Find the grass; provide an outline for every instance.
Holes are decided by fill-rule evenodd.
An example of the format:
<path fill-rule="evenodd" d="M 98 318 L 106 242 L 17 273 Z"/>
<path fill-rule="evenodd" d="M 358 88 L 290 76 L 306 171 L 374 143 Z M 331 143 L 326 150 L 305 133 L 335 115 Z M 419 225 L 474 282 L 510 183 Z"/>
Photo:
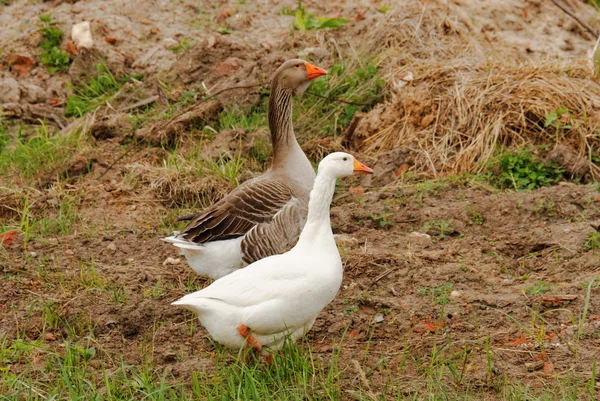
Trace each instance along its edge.
<path fill-rule="evenodd" d="M 311 84 L 306 93 L 294 102 L 295 127 L 298 132 L 310 138 L 324 135 L 335 136 L 343 134 L 357 111 L 368 111 L 376 104 L 382 101 L 385 92 L 384 82 L 379 73 L 379 68 L 373 60 L 362 60 L 350 59 L 350 61 L 343 62 L 338 60 L 328 72 L 326 77 L 317 79 Z M 358 104 L 349 104 L 335 101 L 339 99 Z M 311 95 L 311 93 L 330 98 L 326 99 Z"/>
<path fill-rule="evenodd" d="M 38 126 L 33 126 L 33 135 L 27 135 L 21 127 L 13 140 L 6 139 L 4 147 L 0 149 L 0 174 L 7 176 L 15 175 L 30 180 L 46 176 L 52 172 L 59 171 L 66 166 L 71 157 L 82 144 L 78 132 L 68 136 L 57 135 L 54 130 L 44 122 L 40 120 Z"/>
<path fill-rule="evenodd" d="M 67 117 L 73 116 L 80 117 L 89 112 L 94 110 L 106 102 L 126 83 L 132 79 L 138 79 L 142 76 L 127 76 L 121 79 L 116 78 L 105 63 L 99 63 L 96 67 L 96 71 L 95 75 L 91 75 L 88 82 L 80 82 L 75 85 L 69 83 L 69 87 L 73 93 L 67 99 L 65 113 Z"/>
<path fill-rule="evenodd" d="M 40 31 L 44 39 L 39 43 L 42 50 L 40 58 L 43 63 L 48 66 L 48 70 L 50 73 L 57 72 L 66 72 L 69 68 L 71 61 L 69 54 L 60 48 L 63 37 L 63 31 L 57 28 L 57 23 L 52 20 L 52 15 L 39 15 L 40 24 L 39 22 Z"/>
<path fill-rule="evenodd" d="M 600 232 L 596 231 L 593 231 L 588 233 L 588 235 L 583 244 L 583 250 L 586 251 L 595 250 L 600 248 Z"/>
<path fill-rule="evenodd" d="M 396 370 L 391 369 L 386 358 L 377 358 L 371 362 L 341 362 L 343 353 L 338 345 L 329 355 L 314 355 L 307 344 L 295 345 L 288 343 L 281 354 L 276 354 L 273 367 L 243 362 L 243 355 L 236 356 L 218 346 L 211 360 L 212 370 L 195 369 L 183 379 L 157 367 L 147 360 L 135 366 L 122 362 L 107 363 L 91 338 L 80 342 L 64 341 L 58 353 L 40 342 L 21 339 L 12 342 L 0 337 L 0 360 L 6 368 L 0 380 L 0 392 L 5 400 L 101 400 L 296 400 L 334 400 L 347 399 L 370 400 L 518 400 L 538 401 L 558 399 L 579 400 L 591 400 L 594 395 L 595 375 L 586 380 L 574 374 L 569 375 L 555 385 L 548 384 L 540 389 L 531 388 L 525 383 L 513 382 L 507 377 L 494 374 L 494 357 L 488 341 L 483 346 L 470 342 L 459 344 L 441 341 L 425 359 L 418 358 L 410 347 L 405 347 L 400 359 L 405 363 Z M 482 357 L 488 360 L 489 384 L 495 391 L 495 396 L 489 397 L 481 393 L 468 380 L 468 367 Z M 401 378 L 409 360 L 422 368 L 422 381 L 410 383 Z M 385 384 L 375 393 L 372 389 L 375 374 L 383 375 Z M 361 373 L 364 378 L 346 386 L 342 384 L 342 377 L 360 377 Z M 25 362 L 28 367 L 19 374 L 10 368 Z M 43 358 L 47 363 L 37 367 L 31 362 L 31 358 Z"/>

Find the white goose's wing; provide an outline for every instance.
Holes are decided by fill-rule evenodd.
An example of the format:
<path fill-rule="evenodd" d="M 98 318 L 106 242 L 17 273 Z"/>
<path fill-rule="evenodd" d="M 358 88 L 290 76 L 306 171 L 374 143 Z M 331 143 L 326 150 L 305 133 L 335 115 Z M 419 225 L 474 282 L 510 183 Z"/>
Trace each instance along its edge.
<path fill-rule="evenodd" d="M 269 335 L 300 327 L 309 319 L 316 315 L 310 306 L 311 294 L 315 286 L 311 283 L 310 276 L 302 273 L 302 269 L 292 268 L 291 264 L 302 263 L 302 259 L 287 254 L 272 256 L 261 260 L 241 270 L 236 271 L 212 283 L 209 287 L 185 296 L 180 300 L 184 303 L 194 303 L 205 300 L 210 302 L 218 309 L 220 303 L 236 308 L 240 314 L 244 324 L 257 334 L 262 335 Z"/>

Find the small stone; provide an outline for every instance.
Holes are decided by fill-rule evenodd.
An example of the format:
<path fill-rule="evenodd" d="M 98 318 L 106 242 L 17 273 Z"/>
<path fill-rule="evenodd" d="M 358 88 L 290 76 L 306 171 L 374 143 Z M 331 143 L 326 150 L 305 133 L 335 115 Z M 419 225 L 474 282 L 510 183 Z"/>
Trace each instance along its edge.
<path fill-rule="evenodd" d="M 425 233 L 421 233 L 414 231 L 416 232 L 411 232 L 408 236 L 409 238 L 418 240 L 419 241 L 427 242 L 431 242 L 431 236 Z"/>
<path fill-rule="evenodd" d="M 155 35 L 159 32 L 159 28 L 158 27 L 154 27 L 150 30 L 151 34 Z"/>
<path fill-rule="evenodd" d="M 74 255 L 74 251 L 70 249 L 68 249 L 64 251 L 64 254 L 69 256 L 73 256 Z"/>
<path fill-rule="evenodd" d="M 454 290 L 450 294 L 450 298 L 458 298 L 462 296 L 462 292 Z"/>
<path fill-rule="evenodd" d="M 108 250 L 112 251 L 116 251 L 117 248 L 115 244 L 111 242 L 107 247 Z"/>
<path fill-rule="evenodd" d="M 91 31 L 91 26 L 89 21 L 83 21 L 72 26 L 71 37 L 73 41 L 77 48 L 85 48 L 90 49 L 94 46 L 94 42 Z"/>
<path fill-rule="evenodd" d="M 19 102 L 21 93 L 17 80 L 11 77 L 7 77 L 5 78 L 0 78 L 0 100 L 4 103 L 8 103 Z"/>
<path fill-rule="evenodd" d="M 165 49 L 170 49 L 179 44 L 178 43 L 176 40 L 175 40 L 169 37 L 163 39 L 163 44 Z"/>
<path fill-rule="evenodd" d="M 56 341 L 57 339 L 57 338 L 56 334 L 52 333 L 45 333 L 44 338 L 47 341 Z"/>
<path fill-rule="evenodd" d="M 163 262 L 163 265 L 175 265 L 180 263 L 180 259 L 179 258 L 175 258 L 169 257 Z"/>
<path fill-rule="evenodd" d="M 37 257 L 37 253 L 32 251 L 29 252 L 31 253 L 29 253 L 31 257 Z"/>
<path fill-rule="evenodd" d="M 385 319 L 383 315 L 376 315 L 374 319 L 375 324 L 376 323 L 380 323 L 384 321 Z"/>

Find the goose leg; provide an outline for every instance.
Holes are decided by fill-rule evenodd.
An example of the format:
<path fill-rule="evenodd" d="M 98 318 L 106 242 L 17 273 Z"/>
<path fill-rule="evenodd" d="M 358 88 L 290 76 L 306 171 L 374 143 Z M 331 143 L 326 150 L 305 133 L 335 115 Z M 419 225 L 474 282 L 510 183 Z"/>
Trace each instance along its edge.
<path fill-rule="evenodd" d="M 262 349 L 262 344 L 250 333 L 250 329 L 242 323 L 240 323 L 237 328 L 237 329 L 241 336 L 245 338 L 246 342 L 255 352 L 259 353 Z"/>

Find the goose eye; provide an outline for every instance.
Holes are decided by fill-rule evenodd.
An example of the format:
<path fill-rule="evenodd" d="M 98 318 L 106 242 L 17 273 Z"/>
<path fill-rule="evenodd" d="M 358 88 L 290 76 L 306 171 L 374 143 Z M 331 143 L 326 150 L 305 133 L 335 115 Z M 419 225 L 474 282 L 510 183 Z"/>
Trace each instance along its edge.
<path fill-rule="evenodd" d="M 296 67 L 299 68 L 300 66 L 300 64 L 297 64 Z"/>
<path fill-rule="evenodd" d="M 347 157 L 345 157 L 344 156 L 343 161 L 347 161 Z"/>

